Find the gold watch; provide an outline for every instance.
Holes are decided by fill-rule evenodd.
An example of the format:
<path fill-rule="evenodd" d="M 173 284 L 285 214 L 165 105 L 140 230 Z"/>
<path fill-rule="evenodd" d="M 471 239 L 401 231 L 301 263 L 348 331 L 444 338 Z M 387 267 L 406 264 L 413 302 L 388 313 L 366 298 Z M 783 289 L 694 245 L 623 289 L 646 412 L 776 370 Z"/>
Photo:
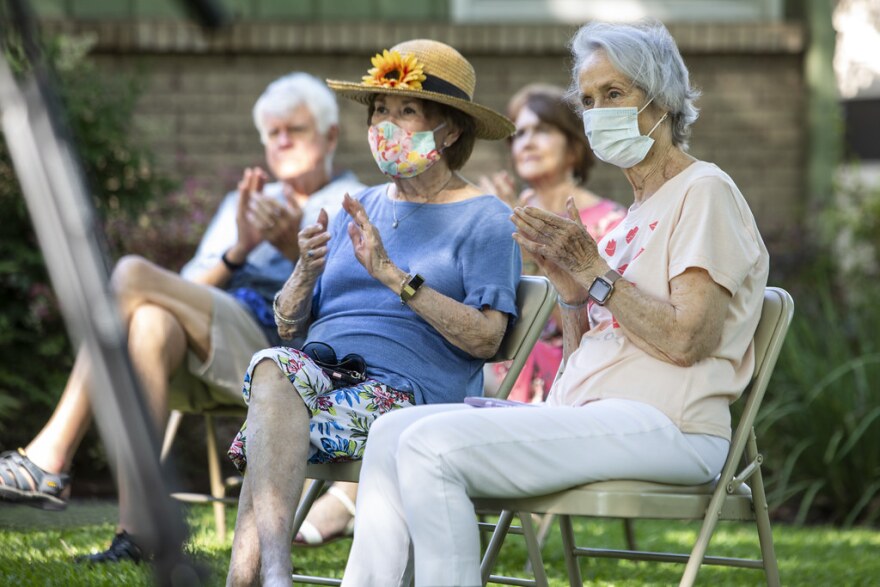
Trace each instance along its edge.
<path fill-rule="evenodd" d="M 399 295 L 401 303 L 405 304 L 416 295 L 417 291 L 424 284 L 424 278 L 418 274 L 413 275 L 408 273 L 402 285 L 401 291 Z"/>

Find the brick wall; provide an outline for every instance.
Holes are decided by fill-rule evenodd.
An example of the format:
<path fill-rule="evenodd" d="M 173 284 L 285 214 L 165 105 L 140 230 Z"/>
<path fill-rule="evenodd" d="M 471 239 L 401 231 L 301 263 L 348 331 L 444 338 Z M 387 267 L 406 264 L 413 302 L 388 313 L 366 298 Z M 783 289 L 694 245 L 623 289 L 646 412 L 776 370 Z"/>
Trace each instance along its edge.
<path fill-rule="evenodd" d="M 292 70 L 305 70 L 321 77 L 356 80 L 366 72 L 371 54 L 407 38 L 428 37 L 451 43 L 473 62 L 478 76 L 477 101 L 503 111 L 509 96 L 525 83 L 540 81 L 568 85 L 566 44 L 574 28 L 560 25 L 457 26 L 444 23 L 371 23 L 243 24 L 210 36 L 185 23 L 56 22 L 45 25 L 51 32 L 93 33 L 97 40 L 94 53 L 101 67 L 109 71 L 140 72 L 145 84 L 137 122 L 167 168 L 221 193 L 233 186 L 243 166 L 262 163 L 263 154 L 250 114 L 254 100 L 271 80 Z M 804 35 L 799 25 L 776 23 L 768 24 L 690 24 L 671 26 L 696 84 L 703 92 L 701 117 L 695 126 L 690 151 L 698 158 L 713 161 L 732 176 L 750 202 L 771 251 L 782 253 L 794 250 L 803 213 L 807 128 L 805 123 L 806 91 L 803 73 Z M 382 182 L 366 145 L 365 109 L 360 105 L 341 100 L 342 139 L 336 162 L 357 172 L 366 183 Z M 588 187 L 624 203 L 631 202 L 631 189 L 618 169 L 598 164 Z M 505 144 L 480 142 L 464 173 L 470 177 L 510 165 Z"/>

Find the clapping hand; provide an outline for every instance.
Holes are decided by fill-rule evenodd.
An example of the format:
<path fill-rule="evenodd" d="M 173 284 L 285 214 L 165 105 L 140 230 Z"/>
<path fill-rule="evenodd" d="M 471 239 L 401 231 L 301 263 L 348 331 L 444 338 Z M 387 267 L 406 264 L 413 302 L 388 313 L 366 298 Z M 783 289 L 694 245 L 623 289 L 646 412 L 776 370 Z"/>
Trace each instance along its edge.
<path fill-rule="evenodd" d="M 298 234 L 303 216 L 303 212 L 295 197 L 293 189 L 285 183 L 283 187 L 284 202 L 263 194 L 263 188 L 268 177 L 260 168 L 252 171 L 248 187 L 249 191 L 247 218 L 251 225 L 257 229 L 263 239 L 269 242 L 291 260 L 296 258 L 299 254 L 298 241 Z"/>
<path fill-rule="evenodd" d="M 236 219 L 238 242 L 238 246 L 247 254 L 259 245 L 265 238 L 259 226 L 253 222 L 250 211 L 252 196 L 261 193 L 267 177 L 264 171 L 259 168 L 246 168 L 237 187 L 239 196 L 236 212 Z"/>
<path fill-rule="evenodd" d="M 323 270 L 326 260 L 330 235 L 327 230 L 328 224 L 328 213 L 322 208 L 319 213 L 316 223 L 305 227 L 298 233 L 298 249 L 300 253 L 299 259 L 297 264 L 304 277 L 311 278 L 317 277 Z"/>
<path fill-rule="evenodd" d="M 389 258 L 382 242 L 381 236 L 377 228 L 371 223 L 367 214 L 361 203 L 346 194 L 343 203 L 343 209 L 350 214 L 353 220 L 348 226 L 348 232 L 354 248 L 355 256 L 371 276 L 386 284 L 394 280 L 392 273 L 395 267 Z"/>
<path fill-rule="evenodd" d="M 512 236 L 525 250 L 533 256 L 539 267 L 553 283 L 562 299 L 569 303 L 579 303 L 586 298 L 585 284 L 589 283 L 594 276 L 603 272 L 604 261 L 599 254 L 595 240 L 588 233 L 581 220 L 571 196 L 566 203 L 567 218 L 533 207 L 516 207 L 511 219 L 517 227 L 517 232 Z"/>

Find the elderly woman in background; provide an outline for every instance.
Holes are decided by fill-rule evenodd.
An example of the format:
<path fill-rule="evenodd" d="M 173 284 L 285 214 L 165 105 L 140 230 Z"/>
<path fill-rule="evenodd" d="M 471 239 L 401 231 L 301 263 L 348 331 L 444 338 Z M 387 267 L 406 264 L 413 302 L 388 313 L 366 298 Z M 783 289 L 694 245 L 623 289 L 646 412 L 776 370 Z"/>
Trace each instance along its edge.
<path fill-rule="evenodd" d="M 508 114 L 515 122 L 516 130 L 511 140 L 511 154 L 516 174 L 529 186 L 517 195 L 512 177 L 502 171 L 480 181 L 482 185 L 513 206 L 531 206 L 566 216 L 566 200 L 572 196 L 581 221 L 594 239 L 599 240 L 625 216 L 627 210 L 616 202 L 602 198 L 585 188 L 594 160 L 580 120 L 567 100 L 564 88 L 543 84 L 524 86 L 508 103 Z M 559 311 L 557 307 L 528 358 L 509 395 L 509 399 L 527 402 L 539 402 L 545 399 L 562 359 L 562 336 Z M 510 366 L 504 363 L 496 363 L 486 367 L 486 389 L 489 394 L 500 384 Z M 524 272 L 531 275 L 539 272 L 535 260 L 524 254 Z"/>
<path fill-rule="evenodd" d="M 594 22 L 582 27 L 571 42 L 574 56 L 573 83 L 583 109 L 585 131 L 596 156 L 621 168 L 632 186 L 634 199 L 626 218 L 597 244 L 582 225 L 574 201 L 569 198 L 567 218 L 533 207 L 515 209 L 516 239 L 536 260 L 558 289 L 562 309 L 566 369 L 551 390 L 546 405 L 517 408 L 476 408 L 466 405 L 417 407 L 387 416 L 374 427 L 362 470 L 354 544 L 342 584 L 361 587 L 405 584 L 410 566 L 403 555 L 413 547 L 416 586 L 479 586 L 479 535 L 470 497 L 534 496 L 604 479 L 632 479 L 684 484 L 706 483 L 718 474 L 726 458 L 731 432 L 729 406 L 745 389 L 754 368 L 753 339 L 768 273 L 768 255 L 746 201 L 730 177 L 713 164 L 697 160 L 686 152 L 689 129 L 698 116 L 688 72 L 668 31 L 660 23 L 614 24 Z"/>
<path fill-rule="evenodd" d="M 280 346 L 256 353 L 245 376 L 244 394 L 249 403 L 247 422 L 229 452 L 239 469 L 247 468 L 239 504 L 228 584 L 290 585 L 293 511 L 303 486 L 306 462 L 331 462 L 361 458 L 370 428 L 380 415 L 419 404 L 461 402 L 465 396 L 482 394 L 482 364 L 497 351 L 508 323 L 516 313 L 516 285 L 522 268 L 519 248 L 514 242 L 508 208 L 493 195 L 487 195 L 457 173 L 470 156 L 476 138 L 503 139 L 514 131 L 510 120 L 472 101 L 475 82 L 473 67 L 454 48 L 431 40 L 405 41 L 373 58 L 373 67 L 361 83 L 327 82 L 340 95 L 368 104 L 369 144 L 377 164 L 392 181 L 344 199 L 342 212 L 328 228 L 326 215 L 299 233 L 300 261 L 275 300 L 275 315 L 281 337 L 307 336 L 303 351 Z M 316 363 L 331 362 L 337 357 L 366 363 L 365 377 L 357 373 L 354 381 L 335 381 Z"/>

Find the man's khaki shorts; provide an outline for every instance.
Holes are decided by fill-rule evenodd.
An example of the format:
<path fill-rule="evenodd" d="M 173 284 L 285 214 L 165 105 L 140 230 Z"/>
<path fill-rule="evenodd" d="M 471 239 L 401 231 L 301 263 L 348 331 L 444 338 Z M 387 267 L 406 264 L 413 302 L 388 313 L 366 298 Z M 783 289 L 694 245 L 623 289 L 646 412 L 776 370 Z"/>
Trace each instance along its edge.
<path fill-rule="evenodd" d="M 220 290 L 212 290 L 213 303 L 211 333 L 211 354 L 203 363 L 192 351 L 188 353 L 187 363 L 177 370 L 170 383 L 169 409 L 180 409 L 184 411 L 195 411 L 212 408 L 222 405 L 244 406 L 242 391 L 244 374 L 254 353 L 270 346 L 262 328 L 249 311 L 231 296 Z"/>

